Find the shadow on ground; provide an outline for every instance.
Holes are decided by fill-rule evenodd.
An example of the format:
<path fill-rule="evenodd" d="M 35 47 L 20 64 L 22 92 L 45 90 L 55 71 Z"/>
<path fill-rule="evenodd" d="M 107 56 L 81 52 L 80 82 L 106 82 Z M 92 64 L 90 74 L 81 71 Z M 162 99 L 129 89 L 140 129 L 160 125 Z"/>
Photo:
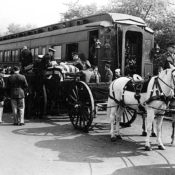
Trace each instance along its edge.
<path fill-rule="evenodd" d="M 123 139 L 116 142 L 111 142 L 110 140 L 109 131 L 103 130 L 104 128 L 108 128 L 108 124 L 100 124 L 105 127 L 97 127 L 88 133 L 83 133 L 74 129 L 71 123 L 66 124 L 62 124 L 52 125 L 48 127 L 32 128 L 23 128 L 14 130 L 13 133 L 31 136 L 54 136 L 54 137 L 45 141 L 46 137 L 41 141 L 35 143 L 35 146 L 53 151 L 58 153 L 58 161 L 77 162 L 89 162 L 94 163 L 103 162 L 103 159 L 110 158 L 123 157 L 138 156 L 142 155 L 147 156 L 144 150 L 144 142 L 136 142 L 124 136 Z"/>
<path fill-rule="evenodd" d="M 129 167 L 125 168 L 119 169 L 112 173 L 111 175 L 129 175 L 127 174 L 134 175 L 174 175 L 175 173 L 175 164 L 156 164 L 156 165 L 140 166 Z"/>

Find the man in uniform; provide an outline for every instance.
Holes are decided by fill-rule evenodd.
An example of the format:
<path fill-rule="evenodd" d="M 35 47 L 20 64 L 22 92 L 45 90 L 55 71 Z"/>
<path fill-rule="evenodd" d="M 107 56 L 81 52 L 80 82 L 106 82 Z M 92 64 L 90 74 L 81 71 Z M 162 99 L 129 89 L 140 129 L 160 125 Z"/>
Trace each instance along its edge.
<path fill-rule="evenodd" d="M 33 61 L 32 53 L 31 52 L 27 47 L 28 46 L 24 46 L 20 56 L 20 59 L 22 70 L 23 71 L 25 67 L 32 63 Z"/>
<path fill-rule="evenodd" d="M 54 56 L 54 52 L 55 54 L 56 50 L 52 48 L 49 48 L 48 53 L 46 53 L 43 57 L 41 61 L 41 64 L 43 69 L 47 69 L 47 68 L 50 64 L 52 60 L 53 62 Z"/>
<path fill-rule="evenodd" d="M 25 91 L 27 90 L 28 86 L 27 80 L 26 80 L 25 76 L 19 73 L 20 71 L 19 67 L 18 66 L 14 66 L 13 71 L 15 72 L 8 78 L 7 83 L 7 89 L 9 93 L 9 96 L 11 100 L 11 104 L 14 117 L 14 125 L 24 125 L 24 121 L 25 103 Z"/>
<path fill-rule="evenodd" d="M 167 50 L 160 58 L 160 60 L 158 64 L 159 64 L 159 70 L 157 71 L 161 72 L 160 71 L 165 69 L 170 68 L 170 64 L 175 66 L 175 43 L 173 42 L 171 42 L 167 44 L 167 49 L 165 50 Z"/>
<path fill-rule="evenodd" d="M 110 64 L 108 63 L 106 63 L 105 66 L 105 72 L 106 70 L 105 75 L 105 80 L 104 78 L 105 82 L 110 82 L 111 84 L 113 77 L 113 73 L 110 68 Z"/>

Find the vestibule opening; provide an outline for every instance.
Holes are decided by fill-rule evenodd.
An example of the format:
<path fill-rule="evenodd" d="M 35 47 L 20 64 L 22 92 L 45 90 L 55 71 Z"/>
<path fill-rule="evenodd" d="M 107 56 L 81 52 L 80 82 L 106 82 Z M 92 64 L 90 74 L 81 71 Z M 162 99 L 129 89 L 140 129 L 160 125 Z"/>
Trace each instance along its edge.
<path fill-rule="evenodd" d="M 133 74 L 137 74 L 141 75 L 142 63 L 142 48 L 143 38 L 142 33 L 138 32 L 131 31 L 127 31 L 125 37 L 125 65 L 124 70 L 125 70 L 124 74 L 127 76 L 132 76 Z"/>

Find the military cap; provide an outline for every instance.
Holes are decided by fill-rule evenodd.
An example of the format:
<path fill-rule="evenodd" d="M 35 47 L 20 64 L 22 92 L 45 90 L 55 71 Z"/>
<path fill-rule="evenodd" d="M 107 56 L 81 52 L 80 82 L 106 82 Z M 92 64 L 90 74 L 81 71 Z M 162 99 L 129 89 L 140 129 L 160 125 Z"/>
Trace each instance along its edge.
<path fill-rule="evenodd" d="M 52 48 L 49 48 L 49 51 L 56 52 L 56 50 Z"/>
<path fill-rule="evenodd" d="M 13 71 L 17 72 L 15 71 L 20 71 L 20 68 L 18 66 L 14 66 L 13 69 Z"/>
<path fill-rule="evenodd" d="M 168 47 L 175 46 L 175 42 L 170 41 L 172 42 L 168 42 L 166 46 Z"/>

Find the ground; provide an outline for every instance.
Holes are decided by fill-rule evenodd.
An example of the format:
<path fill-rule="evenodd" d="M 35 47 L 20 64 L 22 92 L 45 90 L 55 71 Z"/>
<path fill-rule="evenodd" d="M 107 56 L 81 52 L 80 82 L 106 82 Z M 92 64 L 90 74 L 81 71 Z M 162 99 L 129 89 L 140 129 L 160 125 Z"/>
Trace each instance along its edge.
<path fill-rule="evenodd" d="M 69 120 L 68 116 L 64 115 L 60 116 L 49 116 L 44 120 L 32 119 L 34 120 L 26 120 L 26 125 L 22 126 L 12 126 L 12 114 L 4 114 L 4 122 L 0 127 L 0 146 L 1 150 L 0 155 L 0 174 L 5 175 L 85 175 L 138 175 L 156 175 L 175 174 L 175 146 L 170 145 L 171 139 L 171 123 L 169 120 L 165 120 L 162 127 L 163 135 L 163 140 L 167 150 L 161 151 L 157 149 L 155 138 L 150 138 L 153 146 L 153 151 L 147 153 L 144 149 L 144 137 L 140 136 L 142 131 L 141 124 L 141 118 L 138 116 L 136 120 L 131 127 L 127 128 L 121 130 L 123 137 L 123 141 L 113 142 L 110 141 L 109 128 L 110 130 L 109 120 L 106 116 L 106 112 L 100 112 L 94 120 L 92 128 L 89 133 L 84 133 L 74 129 Z"/>

